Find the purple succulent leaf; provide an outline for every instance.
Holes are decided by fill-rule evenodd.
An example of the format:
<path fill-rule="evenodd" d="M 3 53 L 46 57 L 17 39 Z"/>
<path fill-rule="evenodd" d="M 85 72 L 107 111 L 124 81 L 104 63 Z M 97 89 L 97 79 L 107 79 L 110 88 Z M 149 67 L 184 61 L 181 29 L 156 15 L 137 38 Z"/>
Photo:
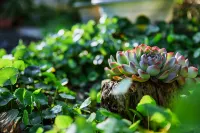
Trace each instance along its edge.
<path fill-rule="evenodd" d="M 175 55 L 175 58 L 178 59 L 181 55 L 178 51 Z"/>
<path fill-rule="evenodd" d="M 159 67 L 155 65 L 150 65 L 152 66 L 148 66 L 147 70 L 145 71 L 152 76 L 157 76 L 160 72 L 160 68 Z"/>
<path fill-rule="evenodd" d="M 160 61 L 154 64 L 160 68 L 162 67 L 162 61 Z"/>
<path fill-rule="evenodd" d="M 162 80 L 168 77 L 168 76 L 170 72 L 169 70 L 166 71 L 157 76 L 158 79 Z"/>
<path fill-rule="evenodd" d="M 192 66 L 188 68 L 188 78 L 195 78 L 198 74 L 198 69 Z"/>
<path fill-rule="evenodd" d="M 165 48 L 161 48 L 163 49 L 159 49 L 159 53 L 166 53 L 167 52 Z"/>
<path fill-rule="evenodd" d="M 121 64 L 128 64 L 128 60 L 124 52 L 120 51 L 118 51 L 116 55 L 117 62 Z"/>
<path fill-rule="evenodd" d="M 123 70 L 119 69 L 121 73 L 129 75 L 136 74 L 130 66 L 125 64 L 122 64 L 121 68 L 123 68 L 121 69 Z"/>
<path fill-rule="evenodd" d="M 130 62 L 129 65 L 131 69 L 135 72 L 136 75 L 137 73 L 137 69 L 136 65 L 132 62 Z"/>
<path fill-rule="evenodd" d="M 154 59 L 154 61 L 155 63 L 160 62 L 161 58 L 161 56 L 162 55 L 158 54 L 157 58 Z"/>
<path fill-rule="evenodd" d="M 187 58 L 185 61 L 185 66 L 187 66 L 188 68 L 189 64 L 189 60 Z"/>
<path fill-rule="evenodd" d="M 177 63 L 183 66 L 185 66 L 185 60 L 184 56 L 180 55 L 182 56 L 179 56 L 177 60 L 179 62 Z"/>
<path fill-rule="evenodd" d="M 141 60 L 139 64 L 141 65 L 139 66 L 143 69 L 142 70 L 146 71 L 146 70 L 148 66 L 149 65 Z"/>
<path fill-rule="evenodd" d="M 173 57 L 167 61 L 164 66 L 163 71 L 167 70 L 171 68 L 175 65 L 176 61 L 176 59 L 177 58 Z"/>
<path fill-rule="evenodd" d="M 137 58 L 136 53 L 132 51 L 128 51 L 128 57 L 129 61 L 134 63 L 135 65 L 139 65 L 138 62 Z"/>
<path fill-rule="evenodd" d="M 169 83 L 173 82 L 176 78 L 177 77 L 177 73 L 170 73 L 167 78 L 166 78 L 162 81 L 165 83 Z"/>
<path fill-rule="evenodd" d="M 154 63 L 153 59 L 149 57 L 148 60 L 148 65 L 150 66 L 154 64 Z"/>
<path fill-rule="evenodd" d="M 188 67 L 186 66 L 182 66 L 180 71 L 180 75 L 184 77 L 187 77 L 188 75 Z"/>
<path fill-rule="evenodd" d="M 150 75 L 144 71 L 140 69 L 138 69 L 138 73 L 141 78 L 147 80 L 150 78 Z"/>
<path fill-rule="evenodd" d="M 148 62 L 146 54 L 143 54 L 141 57 L 141 61 L 145 62 L 143 63 L 148 63 Z"/>
<path fill-rule="evenodd" d="M 137 66 L 139 66 L 139 64 L 137 58 L 136 53 L 134 53 L 132 62 Z"/>
<path fill-rule="evenodd" d="M 174 72 L 178 74 L 179 73 L 181 69 L 181 65 L 177 64 L 175 64 L 170 70 L 169 68 L 170 72 Z"/>
<path fill-rule="evenodd" d="M 161 54 L 162 58 L 161 56 L 162 66 L 160 67 L 163 67 L 167 60 L 167 53 L 165 53 Z"/>

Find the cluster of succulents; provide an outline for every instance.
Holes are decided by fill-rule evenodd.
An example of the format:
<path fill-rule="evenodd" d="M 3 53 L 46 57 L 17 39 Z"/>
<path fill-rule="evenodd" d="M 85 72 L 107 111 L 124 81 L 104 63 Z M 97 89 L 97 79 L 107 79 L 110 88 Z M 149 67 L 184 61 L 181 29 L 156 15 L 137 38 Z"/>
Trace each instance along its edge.
<path fill-rule="evenodd" d="M 198 69 L 192 66 L 189 66 L 189 60 L 187 59 L 179 53 L 177 52 L 176 54 L 172 52 L 167 53 L 166 49 L 164 48 L 160 49 L 158 46 L 151 47 L 144 44 L 142 44 L 131 50 L 123 51 L 118 51 L 116 54 L 116 61 L 112 55 L 108 61 L 110 68 L 106 67 L 105 70 L 108 77 L 113 79 L 114 80 L 120 80 L 127 77 L 132 79 L 133 81 L 144 82 L 150 80 L 157 81 L 159 80 L 165 83 L 170 83 L 176 80 L 177 80 L 179 84 L 183 85 L 184 84 L 186 80 L 195 81 L 198 74 Z"/>

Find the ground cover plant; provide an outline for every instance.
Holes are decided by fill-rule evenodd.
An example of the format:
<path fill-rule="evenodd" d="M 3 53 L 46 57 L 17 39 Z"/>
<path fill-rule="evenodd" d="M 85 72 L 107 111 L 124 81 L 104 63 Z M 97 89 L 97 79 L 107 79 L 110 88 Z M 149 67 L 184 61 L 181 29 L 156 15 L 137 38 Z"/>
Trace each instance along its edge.
<path fill-rule="evenodd" d="M 152 96 L 146 95 L 140 99 L 135 109 L 130 107 L 131 117 L 127 118 L 100 107 L 101 100 L 100 85 L 102 80 L 107 78 L 103 68 L 112 63 L 107 61 L 111 55 L 115 55 L 117 51 L 132 49 L 141 43 L 145 43 L 150 46 L 158 46 L 165 47 L 167 51 L 180 52 L 184 57 L 189 59 L 192 65 L 198 68 L 199 63 L 197 59 L 199 57 L 198 46 L 199 43 L 198 38 L 199 25 L 195 19 L 192 20 L 176 21 L 169 23 L 162 22 L 151 24 L 148 19 L 141 16 L 135 24 L 131 24 L 128 20 L 121 18 L 109 18 L 103 17 L 98 24 L 90 20 L 87 24 L 77 24 L 70 30 L 61 29 L 57 34 L 47 36 L 40 42 L 31 44 L 26 47 L 21 40 L 18 46 L 12 51 L 11 55 L 6 55 L 5 50 L 0 51 L 0 109 L 0 119 L 4 119 L 0 123 L 0 128 L 1 132 L 35 132 L 40 133 L 44 132 L 55 133 L 59 132 L 78 133 L 102 132 L 109 133 L 129 133 L 137 131 L 142 132 L 158 131 L 163 132 L 171 131 L 176 132 L 183 129 L 187 132 L 194 131 L 199 131 L 198 125 L 199 119 L 191 114 L 187 117 L 183 118 L 181 117 L 189 113 L 181 110 L 185 110 L 182 103 L 186 103 L 191 106 L 190 111 L 198 111 L 198 89 L 198 85 L 187 88 L 185 92 L 181 93 L 178 101 L 180 106 L 175 106 L 172 110 L 158 106 L 159 104 Z M 191 69 L 192 74 L 188 74 L 193 78 L 198 74 Z M 148 75 L 141 75 L 143 80 L 147 80 Z M 184 30 L 180 32 L 179 27 L 183 25 Z M 127 81 L 122 81 L 123 84 L 128 85 Z M 150 70 L 148 73 L 152 74 Z"/>

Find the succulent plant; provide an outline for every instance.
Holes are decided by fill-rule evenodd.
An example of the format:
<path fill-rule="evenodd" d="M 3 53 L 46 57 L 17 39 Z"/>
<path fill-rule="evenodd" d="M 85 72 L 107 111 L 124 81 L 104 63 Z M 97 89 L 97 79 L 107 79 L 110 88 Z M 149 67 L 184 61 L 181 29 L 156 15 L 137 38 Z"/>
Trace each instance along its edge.
<path fill-rule="evenodd" d="M 172 52 L 167 53 L 166 49 L 157 47 L 158 46 L 151 47 L 144 44 L 142 44 L 131 50 L 123 51 L 118 51 L 116 54 L 116 61 L 113 56 L 110 56 L 110 60 L 109 58 L 108 61 L 110 68 L 106 67 L 105 70 L 108 77 L 113 79 L 114 80 L 120 80 L 126 77 L 130 78 L 134 81 L 143 82 L 147 81 L 150 79 L 154 81 L 158 81 L 159 80 L 165 83 L 170 83 L 176 80 L 177 80 L 179 84 L 183 85 L 187 79 L 188 80 L 192 82 L 192 81 L 197 79 L 194 78 L 196 77 L 198 73 L 198 69 L 192 66 L 189 66 L 189 60 L 187 59 L 179 53 L 178 52 L 175 54 Z"/>

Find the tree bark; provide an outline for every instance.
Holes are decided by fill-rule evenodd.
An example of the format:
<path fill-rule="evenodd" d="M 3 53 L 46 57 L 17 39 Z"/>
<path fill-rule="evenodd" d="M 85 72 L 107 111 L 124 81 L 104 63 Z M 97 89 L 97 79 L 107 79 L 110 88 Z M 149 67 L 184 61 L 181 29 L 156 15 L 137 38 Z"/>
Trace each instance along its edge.
<path fill-rule="evenodd" d="M 173 99 L 179 90 L 179 86 L 177 82 L 175 81 L 169 84 L 160 82 L 155 82 L 150 80 L 146 82 L 141 83 L 139 82 L 133 82 L 132 84 L 126 93 L 122 95 L 113 95 L 112 92 L 118 84 L 120 82 L 108 80 L 104 80 L 103 82 L 102 80 L 101 91 L 101 106 L 107 109 L 112 112 L 118 113 L 124 116 L 128 116 L 127 112 L 128 112 L 129 109 L 135 109 L 137 105 L 141 99 L 144 95 L 149 95 L 154 98 L 158 105 L 166 107 L 170 107 L 171 106 L 170 103 L 171 99 Z"/>

